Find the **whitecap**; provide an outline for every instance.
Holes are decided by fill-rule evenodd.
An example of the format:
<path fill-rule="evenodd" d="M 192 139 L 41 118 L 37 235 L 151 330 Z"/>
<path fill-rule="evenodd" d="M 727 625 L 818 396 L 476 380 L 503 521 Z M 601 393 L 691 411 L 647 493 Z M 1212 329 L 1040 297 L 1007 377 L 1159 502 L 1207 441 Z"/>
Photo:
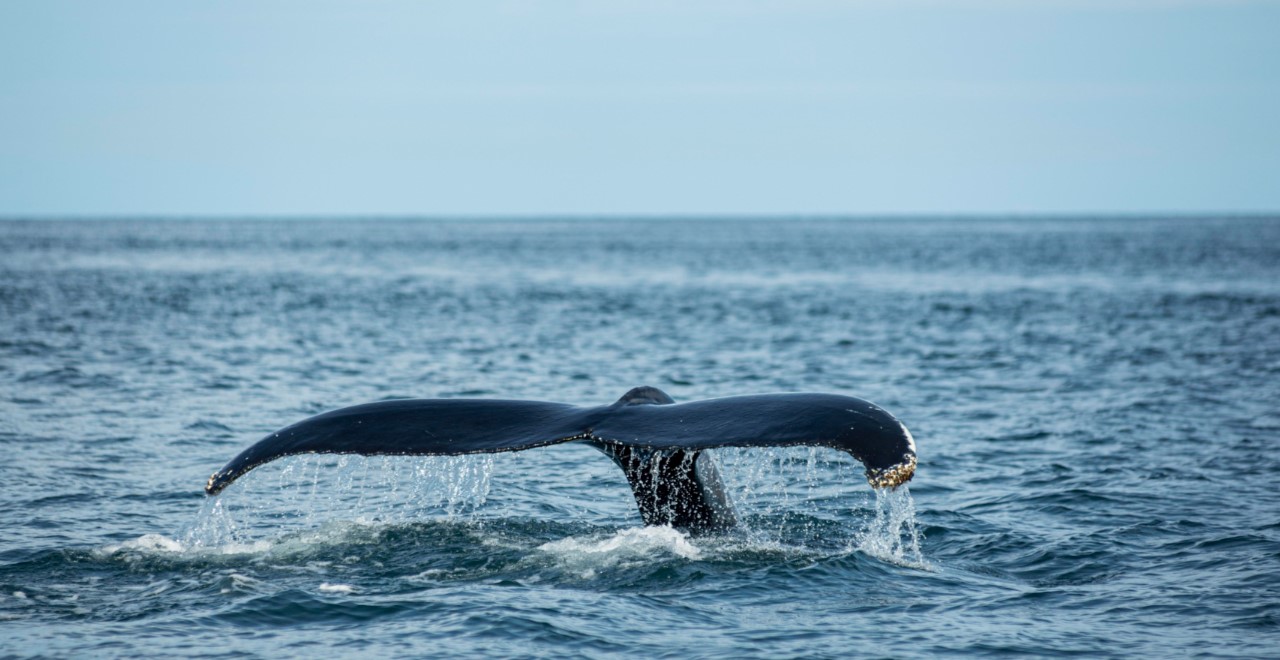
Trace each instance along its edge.
<path fill-rule="evenodd" d="M 98 553 L 108 556 L 123 552 L 134 554 L 203 556 L 218 555 L 262 554 L 271 548 L 271 543 L 264 541 L 244 543 L 230 541 L 215 545 L 209 545 L 198 543 L 187 543 L 159 534 L 145 534 L 134 539 L 127 540 L 117 544 L 109 544 L 99 548 Z"/>

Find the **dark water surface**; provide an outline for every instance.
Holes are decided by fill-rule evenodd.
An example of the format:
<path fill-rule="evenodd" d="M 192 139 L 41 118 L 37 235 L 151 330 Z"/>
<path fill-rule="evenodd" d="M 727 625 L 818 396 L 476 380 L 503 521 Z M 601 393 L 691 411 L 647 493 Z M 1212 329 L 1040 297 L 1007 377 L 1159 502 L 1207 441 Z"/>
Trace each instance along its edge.
<path fill-rule="evenodd" d="M 268 657 L 327 653 L 405 656 L 438 654 L 644 656 L 1280 655 L 1280 220 L 1179 218 L 1022 220 L 363 222 L 2 222 L 0 234 L 0 655 Z M 663 388 L 678 400 L 773 391 L 828 391 L 872 399 L 905 420 L 920 445 L 920 467 L 909 491 L 876 497 L 848 457 L 827 450 L 717 451 L 744 527 L 704 538 L 641 525 L 621 473 L 590 447 L 564 446 L 482 458 L 293 457 L 257 469 L 216 499 L 201 493 L 207 475 L 269 431 L 325 409 L 393 397 L 499 397 L 600 405 L 643 383 Z"/>

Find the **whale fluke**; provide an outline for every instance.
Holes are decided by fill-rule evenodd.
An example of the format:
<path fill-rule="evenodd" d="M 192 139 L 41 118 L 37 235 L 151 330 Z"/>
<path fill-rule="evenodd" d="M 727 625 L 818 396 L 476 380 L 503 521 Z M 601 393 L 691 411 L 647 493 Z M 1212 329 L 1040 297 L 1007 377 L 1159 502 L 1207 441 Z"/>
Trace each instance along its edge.
<path fill-rule="evenodd" d="M 605 453 L 625 472 L 645 524 L 700 529 L 732 527 L 735 519 L 711 457 L 701 450 L 718 447 L 821 446 L 845 451 L 864 464 L 868 482 L 874 487 L 895 487 L 911 479 L 916 466 L 915 442 L 907 428 L 889 413 L 864 399 L 832 394 L 792 393 L 739 396 L 679 403 L 657 388 L 637 386 L 613 404 L 594 407 L 521 400 L 456 399 L 395 400 L 364 404 L 323 413 L 276 431 L 240 453 L 209 479 L 204 490 L 214 496 L 252 468 L 285 456 L 307 453 L 378 455 L 457 455 L 514 451 L 569 442 L 585 442 Z"/>

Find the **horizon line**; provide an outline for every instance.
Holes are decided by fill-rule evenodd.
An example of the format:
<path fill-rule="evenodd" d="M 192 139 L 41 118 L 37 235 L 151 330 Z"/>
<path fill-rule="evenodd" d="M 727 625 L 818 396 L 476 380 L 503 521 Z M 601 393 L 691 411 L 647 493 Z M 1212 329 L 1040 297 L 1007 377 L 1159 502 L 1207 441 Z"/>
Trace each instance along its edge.
<path fill-rule="evenodd" d="M 777 212 L 745 213 L 672 212 L 542 213 L 206 213 L 104 213 L 100 214 L 68 213 L 0 214 L 0 222 L 159 221 L 426 221 L 446 222 L 467 221 L 613 221 L 644 220 L 648 221 L 789 220 L 867 221 L 880 220 L 964 220 L 968 219 L 1031 220 L 1168 219 L 1280 219 L 1280 209 L 1239 211 L 1212 210 L 1198 211 L 1112 211 L 922 212 L 781 213 Z"/>

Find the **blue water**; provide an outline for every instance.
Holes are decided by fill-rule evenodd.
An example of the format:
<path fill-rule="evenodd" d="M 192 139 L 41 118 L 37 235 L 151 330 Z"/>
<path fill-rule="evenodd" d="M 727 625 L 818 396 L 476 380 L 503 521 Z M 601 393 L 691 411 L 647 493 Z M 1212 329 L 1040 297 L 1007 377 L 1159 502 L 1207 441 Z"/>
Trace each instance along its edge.
<path fill-rule="evenodd" d="M 882 220 L 336 221 L 0 222 L 0 656 L 471 655 L 770 657 L 1069 655 L 1280 656 L 1280 220 L 1263 218 L 903 219 Z M 441 458 L 292 457 L 258 468 L 215 499 L 201 492 L 207 476 L 265 433 L 326 409 L 394 397 L 528 398 L 597 406 L 645 383 L 683 400 L 772 391 L 834 392 L 871 399 L 901 418 L 915 434 L 921 464 L 909 488 L 877 496 L 849 457 L 827 450 L 716 450 L 743 525 L 708 537 L 643 526 L 621 473 L 595 450 L 569 445 L 487 457 Z"/>

